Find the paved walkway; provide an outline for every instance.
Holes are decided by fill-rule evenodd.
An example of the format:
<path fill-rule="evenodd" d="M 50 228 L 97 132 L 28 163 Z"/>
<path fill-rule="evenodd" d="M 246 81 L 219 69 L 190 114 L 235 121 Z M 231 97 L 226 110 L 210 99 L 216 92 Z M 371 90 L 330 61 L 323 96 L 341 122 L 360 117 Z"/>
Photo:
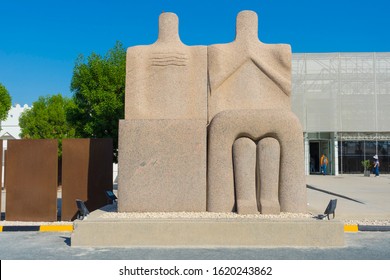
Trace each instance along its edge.
<path fill-rule="evenodd" d="M 309 212 L 315 215 L 323 213 L 330 199 L 337 199 L 336 218 L 343 220 L 356 220 L 360 221 L 365 220 L 386 220 L 390 221 L 390 175 L 386 175 L 366 177 L 362 175 L 348 175 L 334 176 L 312 175 L 306 177 L 306 181 L 308 186 L 307 193 L 308 208 Z"/>

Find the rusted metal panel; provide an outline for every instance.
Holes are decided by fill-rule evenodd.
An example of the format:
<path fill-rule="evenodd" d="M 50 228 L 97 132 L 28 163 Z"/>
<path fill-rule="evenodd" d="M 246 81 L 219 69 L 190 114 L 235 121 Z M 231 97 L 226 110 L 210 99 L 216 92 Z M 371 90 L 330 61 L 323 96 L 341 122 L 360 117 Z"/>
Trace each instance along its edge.
<path fill-rule="evenodd" d="M 76 198 L 84 201 L 89 211 L 98 209 L 107 204 L 107 198 L 104 191 L 113 189 L 113 144 L 112 139 L 64 139 L 62 145 L 62 201 L 61 220 L 66 221 L 75 219 L 77 213 Z"/>
<path fill-rule="evenodd" d="M 7 146 L 6 175 L 6 220 L 15 221 L 57 221 L 57 192 L 58 152 L 58 140 L 44 140 L 8 140 Z"/>
<path fill-rule="evenodd" d="M 89 143 L 89 139 L 64 139 L 62 143 L 62 198 L 61 219 L 64 221 L 74 219 L 77 212 L 77 209 L 75 199 L 79 199 L 86 201 L 88 198 L 87 186 L 88 180 L 87 176 L 84 175 L 88 173 Z"/>
<path fill-rule="evenodd" d="M 86 205 L 90 211 L 97 209 L 107 204 L 107 197 L 105 193 L 106 189 L 107 190 L 113 191 L 113 143 L 112 139 L 104 139 L 91 139 L 90 146 L 90 158 L 89 162 L 88 183 L 88 200 Z"/>

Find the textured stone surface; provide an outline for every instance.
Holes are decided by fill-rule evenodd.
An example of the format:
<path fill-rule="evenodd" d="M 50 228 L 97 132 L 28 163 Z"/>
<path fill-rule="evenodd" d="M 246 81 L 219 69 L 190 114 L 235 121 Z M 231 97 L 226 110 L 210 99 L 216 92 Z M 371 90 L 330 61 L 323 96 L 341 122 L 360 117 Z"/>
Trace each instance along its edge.
<path fill-rule="evenodd" d="M 90 214 L 87 219 L 81 221 L 77 220 L 74 224 L 74 230 L 71 237 L 71 245 L 75 247 L 83 246 L 92 247 L 117 247 L 130 246 L 135 247 L 142 246 L 147 247 L 154 246 L 209 247 L 234 247 L 238 246 L 243 247 L 247 246 L 254 247 L 308 246 L 321 247 L 344 246 L 344 232 L 343 223 L 334 220 L 325 222 L 308 218 L 287 218 L 261 219 L 254 217 L 247 217 L 252 215 L 239 215 L 235 218 L 217 218 L 213 217 L 203 218 L 192 218 L 191 214 L 183 217 L 149 217 L 123 218 L 120 212 L 110 218 L 101 218 L 107 213 L 103 210 L 98 210 Z"/>
<path fill-rule="evenodd" d="M 245 137 L 241 137 L 234 142 L 233 147 L 233 157 L 234 175 L 234 179 L 236 191 L 236 208 L 238 214 L 254 214 L 258 213 L 257 201 L 256 196 L 256 145 L 253 140 Z"/>
<path fill-rule="evenodd" d="M 306 213 L 306 189 L 304 173 L 304 167 L 303 138 L 302 129 L 299 120 L 291 111 L 273 110 L 233 110 L 222 112 L 215 116 L 209 126 L 208 145 L 208 169 L 207 210 L 214 212 L 229 212 L 234 210 L 235 201 L 232 156 L 232 147 L 235 140 L 243 135 L 257 142 L 262 138 L 270 136 L 278 140 L 280 144 L 280 169 L 279 196 L 280 210 L 284 212 L 302 213 Z"/>
<path fill-rule="evenodd" d="M 273 207 L 280 203 L 280 210 L 288 212 L 306 212 L 306 192 L 304 178 L 302 128 L 290 108 L 291 78 L 291 50 L 289 45 L 267 45 L 258 40 L 257 14 L 250 11 L 243 11 L 238 16 L 235 42 L 204 47 L 188 47 L 181 42 L 178 33 L 178 17 L 171 13 L 163 13 L 159 18 L 159 39 L 151 46 L 137 46 L 128 49 L 127 56 L 125 121 L 121 121 L 119 143 L 119 211 L 203 211 L 206 206 L 206 121 L 210 122 L 209 128 L 207 206 L 208 211 L 223 212 L 238 211 L 242 213 L 256 213 L 260 202 L 256 200 L 257 179 L 255 173 L 268 172 L 280 178 L 279 187 L 266 187 L 265 196 L 273 197 L 279 193 L 279 201 L 272 201 L 265 211 L 278 212 Z M 274 137 L 280 144 L 280 175 L 276 169 L 277 161 L 263 171 L 256 167 L 256 148 L 251 152 L 238 142 L 233 159 L 233 143 L 242 136 L 255 143 L 266 137 Z M 273 185 L 274 181 L 266 177 L 265 181 Z M 233 160 L 237 172 L 233 174 Z"/>
<path fill-rule="evenodd" d="M 193 120 L 120 120 L 119 149 L 119 172 L 118 207 L 120 212 L 133 211 L 137 212 L 180 211 L 205 211 L 206 207 L 206 128 L 205 121 Z"/>
<path fill-rule="evenodd" d="M 279 143 L 275 138 L 267 137 L 260 140 L 257 146 L 258 165 L 259 191 L 259 196 L 258 200 L 260 205 L 260 210 L 262 214 L 280 214 L 280 208 L 278 195 L 279 191 L 279 181 L 280 151 L 280 147 Z"/>
<path fill-rule="evenodd" d="M 153 45 L 130 47 L 127 52 L 126 76 L 125 121 L 120 122 L 119 145 L 119 173 L 118 177 L 119 189 L 119 211 L 205 211 L 206 205 L 206 136 L 207 114 L 207 47 L 202 46 L 190 47 L 183 44 L 180 39 L 178 32 L 178 17 L 172 13 L 161 13 L 159 20 L 159 32 L 158 39 Z"/>
<path fill-rule="evenodd" d="M 233 148 L 233 162 L 234 182 L 236 199 L 236 209 L 238 214 L 256 214 L 260 212 L 263 214 L 280 214 L 280 208 L 278 195 L 279 189 L 279 178 L 280 148 L 279 143 L 275 138 L 267 137 L 262 139 L 256 144 L 251 138 L 241 137 L 234 141 Z"/>
<path fill-rule="evenodd" d="M 246 109 L 290 109 L 291 79 L 291 46 L 284 44 L 264 44 L 258 38 L 258 21 L 256 13 L 251 11 L 242 11 L 237 15 L 236 36 L 235 41 L 227 44 L 219 44 L 208 46 L 208 68 L 210 88 L 208 100 L 208 115 L 210 122 L 217 113 L 225 110 Z"/>
<path fill-rule="evenodd" d="M 250 138 L 256 143 L 264 137 L 274 137 L 280 144 L 280 159 L 276 158 L 268 168 L 258 160 L 256 164 L 260 165 L 258 178 L 263 178 L 266 186 L 265 196 L 269 196 L 273 200 L 277 190 L 279 194 L 280 211 L 275 200 L 271 202 L 263 211 L 277 212 L 281 211 L 298 213 L 306 211 L 306 194 L 304 174 L 303 141 L 303 133 L 299 121 L 291 111 L 290 103 L 291 87 L 291 49 L 289 45 L 282 44 L 270 45 L 262 43 L 258 38 L 258 22 L 256 13 L 249 11 L 243 11 L 237 15 L 236 36 L 234 43 L 214 45 L 208 47 L 208 66 L 209 82 L 208 115 L 210 123 L 208 133 L 208 198 L 207 207 L 208 211 L 221 212 L 235 211 L 235 194 L 239 185 L 234 185 L 234 171 L 232 167 L 232 147 L 236 139 L 244 136 Z M 276 178 L 280 179 L 278 188 L 274 187 Z M 280 160 L 280 175 L 276 169 Z M 253 189 L 252 183 L 248 184 L 247 189 Z M 268 203 L 263 199 L 264 206 Z M 234 161 L 241 161 L 235 157 Z"/>
<path fill-rule="evenodd" d="M 207 119 L 207 46 L 186 46 L 181 41 L 178 32 L 178 17 L 172 13 L 161 13 L 159 20 L 159 32 L 158 39 L 153 45 L 132 47 L 127 49 L 126 74 L 125 119 Z"/>

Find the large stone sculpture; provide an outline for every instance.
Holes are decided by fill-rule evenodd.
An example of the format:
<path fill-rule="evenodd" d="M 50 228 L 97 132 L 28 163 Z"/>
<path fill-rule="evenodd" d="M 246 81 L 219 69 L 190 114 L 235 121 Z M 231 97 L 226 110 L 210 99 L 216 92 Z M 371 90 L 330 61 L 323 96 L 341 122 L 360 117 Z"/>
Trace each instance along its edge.
<path fill-rule="evenodd" d="M 119 212 L 197 211 L 253 213 L 305 212 L 306 198 L 303 161 L 303 133 L 298 120 L 290 110 L 291 78 L 291 51 L 289 45 L 267 45 L 260 42 L 257 35 L 257 16 L 254 12 L 244 11 L 237 16 L 236 40 L 229 44 L 189 47 L 181 42 L 178 33 L 178 18 L 172 13 L 161 13 L 159 21 L 159 36 L 157 42 L 149 46 L 136 46 L 127 50 L 125 120 L 120 120 L 119 151 L 119 201 L 118 208 Z M 208 158 L 206 159 L 206 133 L 208 133 Z M 206 160 L 207 166 L 207 202 L 206 197 Z"/>
<path fill-rule="evenodd" d="M 86 220 L 75 222 L 71 246 L 223 246 L 344 246 L 343 224 L 338 222 L 324 223 L 310 219 L 305 219 L 303 215 L 291 215 L 286 219 L 264 219 L 259 215 L 249 215 L 242 219 L 231 213 L 236 211 L 240 214 L 277 214 L 281 212 L 306 213 L 306 189 L 304 173 L 303 134 L 299 121 L 290 109 L 291 79 L 291 51 L 289 45 L 267 45 L 260 42 L 257 35 L 257 14 L 245 10 L 237 16 L 237 34 L 234 42 L 206 47 L 189 47 L 182 44 L 178 35 L 178 21 L 176 15 L 169 13 L 161 13 L 159 21 L 159 36 L 157 42 L 149 46 L 137 46 L 128 49 L 127 59 L 125 120 L 120 120 L 118 212 L 223 212 L 227 213 L 164 213 L 105 213 L 109 208 L 94 211 Z"/>
<path fill-rule="evenodd" d="M 306 194 L 304 172 L 303 134 L 301 126 L 296 116 L 291 112 L 290 105 L 291 83 L 291 50 L 289 45 L 269 45 L 259 42 L 257 16 L 255 12 L 243 11 L 237 16 L 236 38 L 234 42 L 227 44 L 212 45 L 208 47 L 208 66 L 209 80 L 208 113 L 210 123 L 208 133 L 208 193 L 207 210 L 214 212 L 228 212 L 236 210 L 240 213 L 260 213 L 299 212 L 306 212 Z"/>
<path fill-rule="evenodd" d="M 129 48 L 127 52 L 126 77 L 125 120 L 120 120 L 119 149 L 119 197 L 118 208 L 119 212 L 131 212 L 206 211 L 206 137 L 207 115 L 207 48 L 202 46 L 190 47 L 183 44 L 180 40 L 178 33 L 178 17 L 172 13 L 161 13 L 159 20 L 159 33 L 158 40 L 150 46 L 138 46 Z"/>

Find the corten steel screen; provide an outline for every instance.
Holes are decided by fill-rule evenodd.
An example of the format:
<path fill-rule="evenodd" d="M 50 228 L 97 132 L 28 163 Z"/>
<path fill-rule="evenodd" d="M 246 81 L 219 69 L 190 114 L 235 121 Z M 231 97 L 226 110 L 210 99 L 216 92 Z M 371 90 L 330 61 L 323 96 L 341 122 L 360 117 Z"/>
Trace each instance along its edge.
<path fill-rule="evenodd" d="M 6 171 L 6 188 L 7 192 L 6 199 L 6 220 L 16 221 L 56 221 L 57 219 L 58 156 L 58 144 L 57 140 L 9 140 L 7 146 Z"/>
<path fill-rule="evenodd" d="M 107 198 L 104 191 L 113 189 L 113 144 L 112 139 L 64 139 L 62 145 L 63 152 L 62 161 L 62 211 L 61 220 L 66 221 L 75 219 L 77 213 L 76 198 L 84 201 L 89 211 L 98 209 L 107 204 Z"/>

